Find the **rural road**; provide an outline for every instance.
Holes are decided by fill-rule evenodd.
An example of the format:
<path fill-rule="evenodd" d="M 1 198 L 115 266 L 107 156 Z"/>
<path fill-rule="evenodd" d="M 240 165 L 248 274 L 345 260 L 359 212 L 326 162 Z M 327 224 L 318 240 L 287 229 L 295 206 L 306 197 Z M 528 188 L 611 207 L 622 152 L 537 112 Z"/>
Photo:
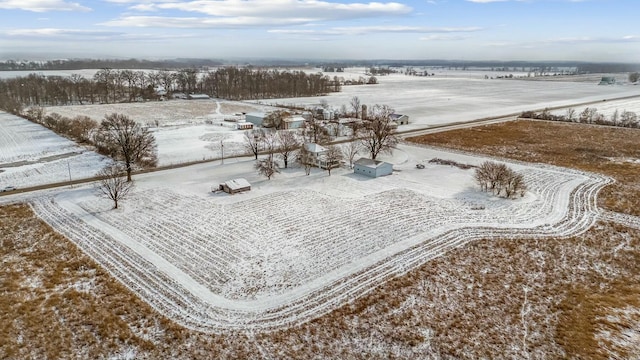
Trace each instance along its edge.
<path fill-rule="evenodd" d="M 487 117 L 468 121 L 464 121 L 403 131 L 398 131 L 397 134 L 404 139 L 410 137 L 449 131 L 504 122 L 516 120 L 521 113 L 519 112 L 491 117 Z M 67 186 L 93 182 L 99 180 L 99 177 L 87 178 L 40 185 L 36 186 L 21 188 L 8 192 L 0 192 L 0 197 L 16 194 Z M 220 161 L 220 158 L 211 158 L 211 159 L 188 162 L 158 167 L 134 172 L 134 175 L 144 173 L 161 171 L 204 163 Z M 574 107 L 597 104 L 608 101 L 621 100 L 636 98 L 640 98 L 640 95 L 628 96 L 577 103 L 567 105 L 545 108 L 548 110 L 560 110 Z M 249 153 L 244 155 L 225 156 L 227 158 L 235 158 L 251 156 Z M 347 139 L 333 142 L 333 144 L 345 143 L 351 140 Z M 535 109 L 530 111 L 538 112 L 545 109 Z"/>

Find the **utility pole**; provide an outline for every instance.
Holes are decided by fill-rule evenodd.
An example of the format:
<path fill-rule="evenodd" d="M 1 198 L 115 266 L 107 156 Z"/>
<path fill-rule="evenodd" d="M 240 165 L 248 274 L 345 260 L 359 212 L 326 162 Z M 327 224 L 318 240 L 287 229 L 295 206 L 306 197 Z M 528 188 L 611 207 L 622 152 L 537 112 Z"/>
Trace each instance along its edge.
<path fill-rule="evenodd" d="M 221 164 L 224 164 L 224 147 L 223 140 L 220 141 L 221 147 Z"/>

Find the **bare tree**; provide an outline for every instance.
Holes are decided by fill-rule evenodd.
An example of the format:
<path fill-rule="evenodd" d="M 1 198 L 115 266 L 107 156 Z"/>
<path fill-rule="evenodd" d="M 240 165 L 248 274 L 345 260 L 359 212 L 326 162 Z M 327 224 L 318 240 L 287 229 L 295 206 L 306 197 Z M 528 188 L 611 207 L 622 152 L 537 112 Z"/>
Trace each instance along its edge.
<path fill-rule="evenodd" d="M 330 177 L 331 174 L 331 169 L 340 167 L 340 162 L 343 158 L 342 152 L 339 146 L 335 145 L 332 145 L 327 148 L 327 152 L 324 155 L 324 159 L 326 163 L 326 168 Z"/>
<path fill-rule="evenodd" d="M 355 157 L 362 148 L 362 145 L 360 141 L 355 139 L 351 139 L 353 140 L 343 145 L 342 150 L 344 158 L 348 159 L 350 168 L 353 168 L 353 165 Z"/>
<path fill-rule="evenodd" d="M 268 128 L 283 129 L 283 124 L 285 119 L 290 116 L 290 113 L 284 110 L 277 110 L 268 114 L 264 119 L 262 125 L 263 127 Z"/>
<path fill-rule="evenodd" d="M 311 168 L 313 167 L 313 156 L 306 146 L 302 145 L 300 149 L 296 158 L 298 163 L 304 167 L 306 175 L 310 175 Z"/>
<path fill-rule="evenodd" d="M 505 197 L 510 199 L 519 193 L 522 197 L 527 189 L 523 175 L 517 173 L 505 165 L 489 161 L 486 161 L 476 168 L 475 175 L 475 179 L 483 191 L 491 190 L 494 194 L 499 195 L 504 191 Z"/>
<path fill-rule="evenodd" d="M 114 113 L 105 117 L 100 126 L 101 139 L 104 143 L 102 144 L 110 153 L 115 159 L 123 161 L 126 169 L 127 177 L 127 181 L 131 181 L 132 165 L 147 166 L 155 166 L 157 162 L 157 147 L 154 136 L 145 128 L 125 115 Z"/>
<path fill-rule="evenodd" d="M 299 138 L 296 132 L 292 131 L 281 131 L 277 134 L 279 146 L 276 151 L 282 159 L 284 163 L 284 169 L 288 168 L 288 163 L 290 159 L 294 156 L 299 149 L 301 145 Z"/>
<path fill-rule="evenodd" d="M 322 121 L 314 117 L 306 121 L 305 121 L 302 127 L 302 133 L 305 141 L 320 144 L 325 144 L 330 141 L 330 137 L 326 128 L 322 126 Z"/>
<path fill-rule="evenodd" d="M 250 131 L 246 131 L 244 135 L 245 143 L 245 147 L 248 151 L 254 155 L 256 160 L 258 159 L 259 150 L 264 138 L 264 131 L 261 129 L 255 129 Z"/>
<path fill-rule="evenodd" d="M 395 132 L 394 124 L 390 116 L 394 112 L 391 108 L 385 105 L 383 106 L 375 105 L 372 110 L 372 117 L 370 121 L 366 122 L 365 126 L 361 129 L 359 135 L 363 146 L 370 153 L 371 159 L 375 160 L 378 155 L 382 152 L 391 153 L 398 142 Z"/>
<path fill-rule="evenodd" d="M 361 103 L 360 99 L 356 96 L 355 96 L 351 99 L 350 103 L 352 110 L 353 108 L 354 117 L 357 118 L 358 118 L 359 110 L 360 112 Z"/>
<path fill-rule="evenodd" d="M 277 163 L 273 159 L 270 155 L 269 157 L 263 159 L 257 160 L 254 166 L 260 175 L 266 176 L 269 180 L 275 173 L 279 173 L 279 167 Z"/>
<path fill-rule="evenodd" d="M 128 181 L 126 177 L 126 169 L 121 165 L 111 165 L 102 169 L 97 175 L 100 179 L 97 187 L 102 196 L 106 197 L 114 202 L 114 209 L 118 209 L 118 202 L 126 197 L 134 187 L 134 183 L 132 181 Z"/>

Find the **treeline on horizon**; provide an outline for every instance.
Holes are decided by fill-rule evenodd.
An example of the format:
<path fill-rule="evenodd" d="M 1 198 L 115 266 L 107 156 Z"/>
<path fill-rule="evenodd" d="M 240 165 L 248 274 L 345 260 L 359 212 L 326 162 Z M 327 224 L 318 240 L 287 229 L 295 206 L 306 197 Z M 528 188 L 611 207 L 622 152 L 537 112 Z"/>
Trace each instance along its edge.
<path fill-rule="evenodd" d="M 27 76 L 0 80 L 0 109 L 17 114 L 26 106 L 50 106 L 80 104 L 113 103 L 158 100 L 164 95 L 175 93 L 191 94 L 196 93 L 206 94 L 212 97 L 235 100 L 316 96 L 342 90 L 340 80 L 318 73 L 308 74 L 302 71 L 289 71 L 228 67 L 221 67 L 214 71 L 202 72 L 193 68 L 171 71 L 167 70 L 151 71 L 116 70 L 107 68 L 98 70 L 92 78 L 86 78 L 78 74 L 70 76 L 48 76 L 32 73 Z"/>
<path fill-rule="evenodd" d="M 591 62 L 571 61 L 504 61 L 494 60 L 490 61 L 472 60 L 386 60 L 382 59 L 374 60 L 331 60 L 321 61 L 310 59 L 291 60 L 281 59 L 250 59 L 231 61 L 204 59 L 182 59 L 160 60 L 128 59 L 65 59 L 61 60 L 32 61 L 24 60 L 8 60 L 0 62 L 0 71 L 31 71 L 64 70 L 99 69 L 105 68 L 118 69 L 145 69 L 149 70 L 195 68 L 202 69 L 240 64 L 241 67 L 286 67 L 293 68 L 313 66 L 322 67 L 332 66 L 337 68 L 352 67 L 375 67 L 386 66 L 393 67 L 416 66 L 447 67 L 464 69 L 469 68 L 519 69 L 526 68 L 576 68 L 578 73 L 619 73 L 640 71 L 640 63 Z"/>

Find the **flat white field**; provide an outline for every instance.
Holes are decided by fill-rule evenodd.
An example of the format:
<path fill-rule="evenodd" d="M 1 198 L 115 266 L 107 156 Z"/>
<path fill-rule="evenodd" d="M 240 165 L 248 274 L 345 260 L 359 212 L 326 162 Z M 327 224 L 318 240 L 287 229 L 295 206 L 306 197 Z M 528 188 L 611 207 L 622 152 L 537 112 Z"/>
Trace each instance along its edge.
<path fill-rule="evenodd" d="M 601 102 L 596 104 L 574 107 L 575 112 L 574 117 L 579 116 L 581 112 L 585 110 L 585 108 L 596 109 L 598 113 L 603 115 L 609 119 L 617 110 L 619 115 L 626 111 L 632 112 L 640 115 L 640 98 L 633 98 L 631 99 L 626 99 Z M 566 115 L 567 110 L 560 110 L 556 111 L 552 111 L 553 114 L 558 115 Z M 639 92 L 640 94 L 640 87 Z"/>
<path fill-rule="evenodd" d="M 450 123 L 544 108 L 629 95 L 640 95 L 640 88 L 636 86 L 597 86 L 600 76 L 564 78 L 560 81 L 552 81 L 485 79 L 485 75 L 492 76 L 505 73 L 478 71 L 459 71 L 437 69 L 434 77 L 419 77 L 396 74 L 378 77 L 380 84 L 373 85 L 344 86 L 342 92 L 319 97 L 263 100 L 251 102 L 238 102 L 215 99 L 194 101 L 184 100 L 174 100 L 162 102 L 63 106 L 46 108 L 47 113 L 56 113 L 72 118 L 78 115 L 85 115 L 99 121 L 106 115 L 115 112 L 124 114 L 141 123 L 149 126 L 157 138 L 160 165 L 222 157 L 223 149 L 226 156 L 245 154 L 242 132 L 233 130 L 225 125 L 224 119 L 240 118 L 242 112 L 268 111 L 274 109 L 273 105 L 318 105 L 323 98 L 334 108 L 348 105 L 353 96 L 358 96 L 364 105 L 386 104 L 410 116 L 410 124 L 400 127 L 404 130 L 427 127 L 431 125 Z M 365 68 L 348 68 L 342 73 L 324 73 L 328 76 L 351 78 L 365 76 Z M 309 72 L 316 72 L 320 69 L 310 69 Z"/>
<path fill-rule="evenodd" d="M 79 146 L 75 143 L 58 135 L 42 126 L 10 114 L 0 112 L 0 188 L 7 186 L 14 186 L 19 188 L 68 180 L 70 176 L 74 179 L 90 177 L 111 161 L 107 158 Z"/>
<path fill-rule="evenodd" d="M 371 106 L 375 104 L 388 105 L 399 113 L 409 115 L 410 124 L 400 128 L 405 130 L 433 125 L 467 121 L 488 117 L 517 113 L 527 110 L 535 110 L 590 101 L 597 101 L 631 95 L 640 95 L 640 87 L 631 85 L 597 86 L 599 79 L 591 82 L 577 81 L 583 79 L 577 76 L 575 81 L 569 81 L 565 78 L 561 81 L 540 81 L 521 79 L 485 79 L 482 72 L 447 71 L 449 72 L 436 72 L 435 76 L 419 77 L 394 74 L 378 77 L 379 84 L 371 85 L 343 86 L 341 92 L 319 97 L 293 98 L 261 100 L 255 101 L 260 104 L 283 105 L 299 105 L 306 106 L 319 105 L 322 98 L 335 108 L 339 108 L 345 104 L 350 111 L 350 101 L 355 95 L 365 104 Z"/>
<path fill-rule="evenodd" d="M 100 198 L 88 187 L 35 198 L 30 201 L 39 216 L 70 239 L 153 306 L 174 320 L 197 330 L 269 328 L 298 323 L 323 314 L 371 290 L 383 281 L 412 269 L 449 250 L 475 239 L 498 237 L 536 237 L 572 235 L 588 229 L 597 218 L 596 193 L 609 179 L 566 169 L 516 163 L 509 164 L 525 176 L 529 189 L 525 196 L 514 200 L 505 200 L 479 191 L 473 180 L 473 171 L 427 163 L 435 157 L 477 165 L 486 158 L 438 150 L 401 145 L 394 155 L 386 158 L 394 164 L 394 175 L 376 179 L 355 175 L 349 169 L 336 169 L 331 175 L 316 169 L 307 177 L 302 169 L 287 169 L 270 180 L 258 177 L 250 159 L 232 159 L 223 166 L 211 163 L 136 176 L 137 190 L 114 211 L 110 201 Z M 234 195 L 210 192 L 221 182 L 238 177 L 246 178 L 252 185 L 251 191 Z M 424 163 L 427 169 L 416 169 L 416 163 Z"/>
<path fill-rule="evenodd" d="M 99 122 L 107 115 L 113 113 L 123 114 L 140 123 L 148 126 L 155 136 L 158 147 L 158 165 L 167 165 L 222 157 L 224 151 L 225 156 L 237 155 L 246 153 L 244 146 L 243 131 L 233 130 L 234 123 L 223 121 L 227 119 L 242 119 L 242 113 L 272 110 L 273 107 L 240 102 L 212 99 L 195 101 L 183 100 L 176 100 L 156 102 L 117 104 L 83 105 L 50 107 L 46 108 L 47 114 L 56 113 L 66 117 L 72 118 L 79 115 L 85 115 Z"/>

